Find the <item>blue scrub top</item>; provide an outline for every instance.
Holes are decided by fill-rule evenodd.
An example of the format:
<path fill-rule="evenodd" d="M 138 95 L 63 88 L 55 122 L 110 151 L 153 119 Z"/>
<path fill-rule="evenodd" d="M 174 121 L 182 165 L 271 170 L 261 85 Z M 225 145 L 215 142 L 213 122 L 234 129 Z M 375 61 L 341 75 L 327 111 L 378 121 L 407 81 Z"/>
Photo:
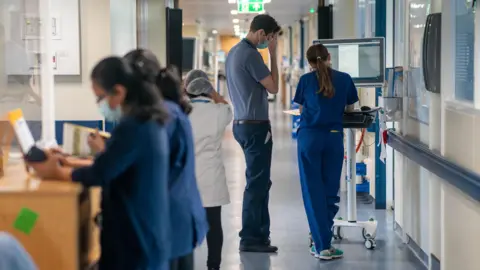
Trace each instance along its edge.
<path fill-rule="evenodd" d="M 327 98 L 321 93 L 317 93 L 319 89 L 319 82 L 315 71 L 302 75 L 299 81 L 293 102 L 303 106 L 299 128 L 302 129 L 339 130 L 343 129 L 342 121 L 346 105 L 351 105 L 359 101 L 357 90 L 350 75 L 336 70 L 331 70 L 331 78 L 335 93 L 332 98 Z"/>
<path fill-rule="evenodd" d="M 165 104 L 169 113 L 169 119 L 166 126 L 170 144 L 170 171 L 169 182 L 170 204 L 171 224 L 172 230 L 171 235 L 173 239 L 171 249 L 171 259 L 175 259 L 193 252 L 194 246 L 201 244 L 208 230 L 208 225 L 205 212 L 202 203 L 196 180 L 194 163 L 195 161 L 194 144 L 191 125 L 188 117 L 181 109 L 178 105 L 167 100 Z"/>
<path fill-rule="evenodd" d="M 101 256 L 99 263 L 99 269 L 129 270 L 133 269 L 152 270 L 160 270 L 169 269 L 171 235 L 170 226 L 170 211 L 168 185 L 169 144 L 166 129 L 155 121 L 142 121 L 129 117 L 124 117 L 115 127 L 106 145 L 105 151 L 97 156 L 91 166 L 77 169 L 73 171 L 72 176 L 73 181 L 81 183 L 86 186 L 102 186 L 102 229 L 100 238 Z"/>

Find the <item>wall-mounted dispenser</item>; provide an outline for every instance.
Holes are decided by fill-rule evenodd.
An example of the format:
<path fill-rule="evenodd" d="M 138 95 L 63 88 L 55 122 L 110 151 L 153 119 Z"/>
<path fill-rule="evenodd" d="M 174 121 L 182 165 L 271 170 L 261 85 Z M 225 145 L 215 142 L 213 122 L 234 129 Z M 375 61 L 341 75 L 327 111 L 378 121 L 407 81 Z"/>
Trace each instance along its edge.
<path fill-rule="evenodd" d="M 440 86 L 441 76 L 441 13 L 435 13 L 428 15 L 425 26 L 423 41 L 423 58 L 422 60 L 423 74 L 426 90 L 435 93 L 440 93 L 441 85 Z"/>

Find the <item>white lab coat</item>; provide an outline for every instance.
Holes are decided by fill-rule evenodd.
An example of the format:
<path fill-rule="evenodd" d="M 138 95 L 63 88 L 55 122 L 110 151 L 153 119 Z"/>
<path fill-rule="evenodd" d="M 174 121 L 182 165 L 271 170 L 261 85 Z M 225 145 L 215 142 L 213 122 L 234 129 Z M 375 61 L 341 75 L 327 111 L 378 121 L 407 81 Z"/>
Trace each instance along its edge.
<path fill-rule="evenodd" d="M 198 186 L 202 199 L 204 207 L 212 207 L 224 205 L 230 203 L 230 198 L 227 183 L 226 174 L 222 157 L 222 144 L 224 133 L 226 128 L 232 120 L 233 114 L 230 105 L 226 104 L 216 104 L 211 99 L 203 97 L 192 98 L 193 109 L 190 115 L 190 119 L 193 130 L 193 136 L 195 144 L 195 170 Z"/>

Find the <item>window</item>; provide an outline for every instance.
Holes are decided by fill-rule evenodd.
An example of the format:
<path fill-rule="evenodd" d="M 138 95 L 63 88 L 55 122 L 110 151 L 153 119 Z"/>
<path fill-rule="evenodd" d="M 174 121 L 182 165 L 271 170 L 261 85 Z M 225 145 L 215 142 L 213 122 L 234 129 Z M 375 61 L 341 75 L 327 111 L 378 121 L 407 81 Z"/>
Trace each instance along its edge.
<path fill-rule="evenodd" d="M 22 109 L 25 118 L 36 140 L 40 139 L 41 133 L 41 90 L 40 85 L 41 75 L 40 71 L 41 57 L 39 42 L 40 36 L 40 15 L 37 3 L 30 1 L 10 1 L 9 5 L 4 1 L 0 6 L 0 111 L 0 115 L 3 115 L 9 111 L 18 108 Z"/>
<path fill-rule="evenodd" d="M 473 102 L 474 96 L 474 39 L 475 15 L 471 0 L 456 0 L 456 25 L 455 68 L 455 99 L 460 101 Z"/>
<path fill-rule="evenodd" d="M 408 11 L 409 24 L 408 39 L 409 44 L 408 63 L 408 70 L 406 75 L 407 83 L 408 111 L 408 116 L 416 120 L 425 124 L 428 124 L 429 120 L 429 109 L 430 99 L 425 87 L 422 67 L 423 63 L 422 62 L 423 55 L 422 54 L 424 30 L 427 17 L 430 12 L 430 4 L 431 0 L 414 0 L 409 2 Z"/>

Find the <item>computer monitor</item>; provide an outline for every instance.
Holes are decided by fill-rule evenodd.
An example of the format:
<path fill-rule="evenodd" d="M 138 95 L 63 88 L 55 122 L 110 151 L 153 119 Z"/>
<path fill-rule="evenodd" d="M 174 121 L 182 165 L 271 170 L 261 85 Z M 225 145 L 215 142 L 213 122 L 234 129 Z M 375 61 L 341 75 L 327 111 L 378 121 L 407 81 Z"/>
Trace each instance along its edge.
<path fill-rule="evenodd" d="M 323 44 L 330 52 L 332 68 L 349 74 L 352 78 L 356 86 L 371 87 L 378 87 L 383 86 L 385 79 L 385 53 L 384 38 L 364 38 L 360 39 L 336 39 L 314 40 L 312 44 Z"/>

